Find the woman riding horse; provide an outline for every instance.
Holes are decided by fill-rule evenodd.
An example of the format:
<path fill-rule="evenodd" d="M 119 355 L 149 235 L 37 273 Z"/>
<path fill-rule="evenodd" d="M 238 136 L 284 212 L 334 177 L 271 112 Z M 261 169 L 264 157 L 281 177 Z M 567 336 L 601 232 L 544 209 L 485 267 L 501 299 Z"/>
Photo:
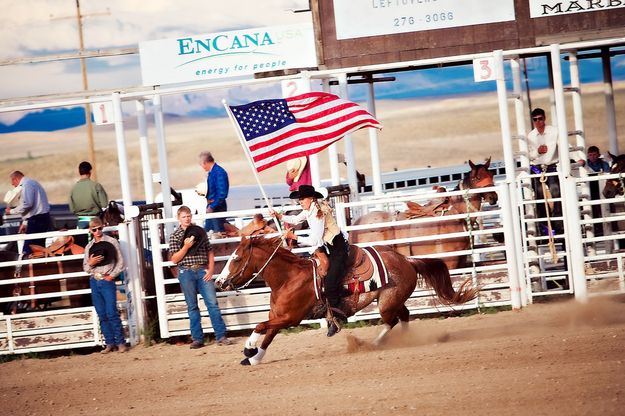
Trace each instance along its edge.
<path fill-rule="evenodd" d="M 319 258 L 323 261 L 326 255 L 329 261 L 327 272 L 324 278 L 325 295 L 328 301 L 329 315 L 327 336 L 331 337 L 340 331 L 341 320 L 343 323 L 346 317 L 340 306 L 341 300 L 340 296 L 341 284 L 348 253 L 348 245 L 345 237 L 339 228 L 332 212 L 332 208 L 323 200 L 324 196 L 309 185 L 301 185 L 298 189 L 290 194 L 290 199 L 297 199 L 302 208 L 302 212 L 296 215 L 282 215 L 273 210 L 269 210 L 271 215 L 295 226 L 307 220 L 310 229 L 309 236 L 297 236 L 290 228 L 286 230 L 285 238 L 293 239 L 304 245 L 311 247 L 311 253 L 316 252 Z"/>
<path fill-rule="evenodd" d="M 216 281 L 217 285 L 222 288 L 242 289 L 261 276 L 271 290 L 269 319 L 257 325 L 245 344 L 244 353 L 247 358 L 241 361 L 241 365 L 255 365 L 260 364 L 269 345 L 280 330 L 299 325 L 303 320 L 315 318 L 314 311 L 319 303 L 313 263 L 310 259 L 303 258 L 282 247 L 284 239 L 257 237 L 244 237 L 232 256 L 226 268 Z M 386 335 L 398 322 L 402 321 L 402 327 L 406 328 L 411 314 L 405 304 L 419 283 L 424 283 L 431 287 L 440 301 L 446 305 L 466 303 L 478 295 L 478 287 L 471 287 L 472 282 L 469 277 L 457 290 L 453 288 L 448 269 L 440 259 L 419 259 L 407 258 L 387 247 L 375 247 L 381 266 L 386 272 L 386 281 L 366 291 L 355 291 L 343 299 L 342 307 L 346 315 L 352 315 L 376 301 L 381 318 L 384 324 L 381 332 L 375 340 L 375 344 L 380 344 Z M 255 346 L 264 334 L 260 348 Z"/>

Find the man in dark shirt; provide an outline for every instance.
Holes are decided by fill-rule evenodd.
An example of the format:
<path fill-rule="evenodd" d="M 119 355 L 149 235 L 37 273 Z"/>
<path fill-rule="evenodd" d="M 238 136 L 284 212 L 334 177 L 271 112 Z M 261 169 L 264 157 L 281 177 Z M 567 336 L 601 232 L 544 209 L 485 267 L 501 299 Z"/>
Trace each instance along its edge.
<path fill-rule="evenodd" d="M 207 204 L 206 213 L 227 212 L 227 207 L 226 198 L 228 197 L 229 187 L 229 181 L 227 172 L 215 162 L 214 158 L 210 152 L 205 151 L 199 154 L 200 164 L 207 173 L 207 194 L 206 192 Z M 207 219 L 204 227 L 207 231 L 212 230 L 215 232 L 223 232 L 224 228 L 225 218 L 214 218 L 212 219 Z"/>
<path fill-rule="evenodd" d="M 178 265 L 179 272 L 178 277 L 185 299 L 189 316 L 192 341 L 190 348 L 194 349 L 201 348 L 204 344 L 204 337 L 198 304 L 197 293 L 201 294 L 208 311 L 218 345 L 230 345 L 231 341 L 226 336 L 226 327 L 219 309 L 214 283 L 212 279 L 214 268 L 214 254 L 207 238 L 200 238 L 200 241 L 196 241 L 196 237 L 192 235 L 185 238 L 185 232 L 191 225 L 192 216 L 190 208 L 182 205 L 178 210 L 177 217 L 180 225 L 169 238 L 169 250 L 171 261 Z"/>

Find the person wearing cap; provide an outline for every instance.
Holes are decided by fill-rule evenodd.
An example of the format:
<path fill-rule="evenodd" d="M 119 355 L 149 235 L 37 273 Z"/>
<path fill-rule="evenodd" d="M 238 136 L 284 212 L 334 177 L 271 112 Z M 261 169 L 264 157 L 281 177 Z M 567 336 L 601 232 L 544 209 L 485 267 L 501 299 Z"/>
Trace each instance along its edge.
<path fill-rule="evenodd" d="M 347 319 L 340 307 L 342 280 L 348 253 L 348 244 L 346 238 L 339 228 L 333 215 L 332 208 L 323 200 L 324 196 L 311 185 L 301 185 L 298 189 L 290 194 L 290 199 L 297 199 L 303 210 L 298 215 L 282 215 L 271 209 L 270 214 L 274 217 L 294 225 L 307 221 L 310 229 L 308 235 L 296 235 L 291 228 L 286 230 L 284 237 L 295 240 L 300 244 L 309 246 L 312 253 L 317 250 L 327 254 L 329 261 L 328 273 L 324 278 L 324 286 L 329 308 L 334 319 L 329 319 L 327 335 L 330 337 L 340 331 L 340 324 Z"/>
<path fill-rule="evenodd" d="M 78 218 L 78 223 L 77 228 L 83 229 L 88 227 L 91 219 L 97 216 L 107 207 L 108 201 L 108 197 L 106 192 L 101 184 L 91 179 L 92 165 L 86 161 L 79 163 L 78 170 L 80 178 L 73 187 L 70 194 L 69 203 L 70 209 Z"/>
<path fill-rule="evenodd" d="M 204 335 L 201 323 L 201 316 L 198 304 L 197 294 L 201 295 L 208 311 L 212 326 L 215 332 L 216 341 L 217 345 L 230 345 L 231 341 L 226 336 L 226 327 L 220 312 L 213 280 L 214 266 L 214 254 L 204 228 L 192 224 L 192 216 L 190 208 L 183 205 L 177 211 L 179 226 L 172 234 L 169 239 L 169 252 L 171 261 L 178 266 L 178 278 L 185 300 L 189 317 L 192 342 L 189 348 L 194 349 L 204 347 Z"/>
<path fill-rule="evenodd" d="M 226 200 L 229 192 L 229 180 L 228 175 L 224 168 L 217 164 L 214 158 L 210 152 L 205 151 L 200 153 L 199 157 L 201 166 L 207 174 L 207 190 L 206 194 L 207 204 L 206 213 L 227 212 L 227 206 Z M 213 232 L 224 232 L 224 228 L 225 218 L 214 218 L 205 220 L 205 231 L 213 230 Z"/>
<path fill-rule="evenodd" d="M 285 179 L 288 186 L 289 184 L 289 191 L 297 191 L 300 185 L 312 185 L 312 181 L 309 161 L 307 156 L 302 157 L 296 158 L 288 160 L 286 165 L 287 167 L 286 177 Z"/>
<path fill-rule="evenodd" d="M 28 234 L 48 232 L 52 229 L 51 217 L 49 213 L 50 209 L 46 192 L 38 182 L 25 176 L 21 171 L 14 171 L 9 175 L 11 183 L 15 188 L 22 187 L 21 196 L 16 207 L 12 208 L 8 205 L 5 210 L 6 214 L 16 214 L 21 216 L 23 221 L 19 228 L 19 233 L 24 233 Z M 36 239 L 25 241 L 23 253 L 26 255 L 32 252 L 30 244 L 45 246 L 45 239 Z"/>
<path fill-rule="evenodd" d="M 90 220 L 89 229 L 92 239 L 85 248 L 83 267 L 84 271 L 90 275 L 91 298 L 100 322 L 101 332 L 107 346 L 100 352 L 106 354 L 117 350 L 122 353 L 127 351 L 126 342 L 119 313 L 117 307 L 117 291 L 115 281 L 125 267 L 119 244 L 117 240 L 103 233 L 103 222 L 97 217 Z"/>

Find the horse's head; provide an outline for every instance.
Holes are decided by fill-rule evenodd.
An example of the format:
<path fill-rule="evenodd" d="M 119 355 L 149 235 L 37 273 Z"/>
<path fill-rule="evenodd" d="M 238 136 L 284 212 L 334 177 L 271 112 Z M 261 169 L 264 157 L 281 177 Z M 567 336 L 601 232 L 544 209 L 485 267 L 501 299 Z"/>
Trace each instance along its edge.
<path fill-rule="evenodd" d="M 619 195 L 624 195 L 623 182 L 624 179 L 619 178 L 607 180 L 603 190 L 603 195 L 607 198 L 613 198 Z M 612 165 L 610 171 L 611 174 L 621 174 L 625 173 L 625 154 L 620 155 L 616 156 L 608 152 L 609 155 L 612 160 Z"/>
<path fill-rule="evenodd" d="M 215 282 L 218 287 L 223 290 L 231 289 L 236 290 L 241 289 L 246 287 L 261 273 L 264 266 L 271 258 L 272 251 L 275 252 L 281 245 L 281 238 L 275 238 L 267 239 L 260 235 L 255 236 L 242 237 L 241 242 L 229 259 L 226 265 L 220 275 Z"/>
<path fill-rule="evenodd" d="M 472 170 L 463 178 L 461 189 L 476 189 L 490 187 L 494 186 L 494 173 L 489 170 L 491 158 L 489 157 L 484 164 L 475 164 L 469 159 L 469 164 Z M 498 200 L 498 196 L 496 192 L 487 192 L 479 195 L 491 205 L 495 205 Z"/>

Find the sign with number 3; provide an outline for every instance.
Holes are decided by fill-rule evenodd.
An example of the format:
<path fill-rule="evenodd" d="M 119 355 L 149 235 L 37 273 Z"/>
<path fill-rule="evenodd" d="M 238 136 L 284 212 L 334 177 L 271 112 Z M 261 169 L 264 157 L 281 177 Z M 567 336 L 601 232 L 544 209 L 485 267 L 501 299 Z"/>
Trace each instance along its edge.
<path fill-rule="evenodd" d="M 478 58 L 473 60 L 474 77 L 474 81 L 477 82 L 492 81 L 496 80 L 496 72 L 494 60 L 494 57 L 485 57 L 483 58 Z"/>

